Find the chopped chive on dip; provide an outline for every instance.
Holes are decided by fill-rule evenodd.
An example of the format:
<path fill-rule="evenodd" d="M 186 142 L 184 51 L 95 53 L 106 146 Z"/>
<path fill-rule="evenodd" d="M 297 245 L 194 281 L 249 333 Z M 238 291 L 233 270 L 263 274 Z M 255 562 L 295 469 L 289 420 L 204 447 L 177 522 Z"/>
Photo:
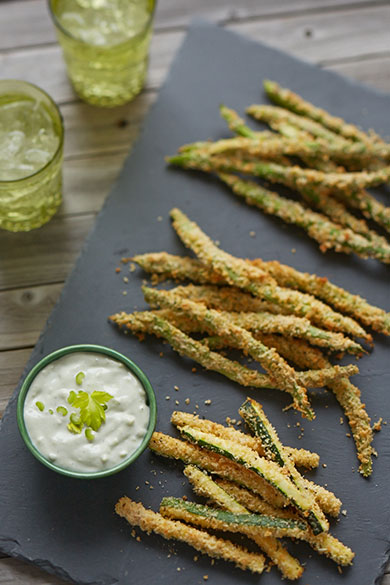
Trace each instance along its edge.
<path fill-rule="evenodd" d="M 53 415 L 54 413 L 53 409 L 50 408 L 49 410 L 49 414 Z"/>
<path fill-rule="evenodd" d="M 35 403 L 37 407 L 41 412 L 44 411 L 45 406 L 44 405 L 41 401 L 38 401 Z"/>
<path fill-rule="evenodd" d="M 85 377 L 85 373 L 81 371 L 76 375 L 75 380 L 76 378 L 76 384 L 78 385 L 82 385 L 83 380 Z"/>

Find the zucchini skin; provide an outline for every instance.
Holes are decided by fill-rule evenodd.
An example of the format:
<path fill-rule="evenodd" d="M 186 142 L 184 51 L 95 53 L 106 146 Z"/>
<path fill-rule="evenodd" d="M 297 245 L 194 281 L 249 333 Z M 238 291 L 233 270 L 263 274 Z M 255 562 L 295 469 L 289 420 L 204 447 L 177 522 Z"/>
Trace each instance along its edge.
<path fill-rule="evenodd" d="M 165 497 L 161 502 L 160 509 L 165 510 L 171 508 L 185 511 L 192 515 L 213 519 L 225 524 L 250 528 L 256 528 L 275 531 L 280 531 L 286 535 L 297 535 L 308 530 L 308 524 L 302 520 L 280 518 L 272 516 L 248 513 L 240 514 L 236 514 L 223 510 L 218 509 L 205 505 L 173 497 Z"/>
<path fill-rule="evenodd" d="M 239 409 L 240 414 L 255 435 L 260 438 L 266 452 L 281 468 L 285 468 L 288 472 L 291 480 L 301 492 L 307 495 L 312 501 L 312 508 L 308 513 L 306 517 L 315 535 L 328 530 L 329 525 L 323 513 L 315 499 L 312 493 L 307 490 L 302 477 L 295 468 L 284 448 L 275 430 L 272 425 L 268 420 L 260 404 L 252 399 L 248 398 Z"/>
<path fill-rule="evenodd" d="M 278 466 L 274 462 L 266 460 L 258 456 L 256 452 L 253 452 L 253 461 L 249 461 L 247 454 L 252 458 L 251 450 L 242 446 L 239 447 L 243 452 L 242 456 L 231 452 L 229 448 L 233 448 L 230 441 L 224 440 L 207 433 L 202 432 L 187 426 L 185 427 L 179 427 L 181 434 L 189 441 L 207 449 L 215 452 L 241 464 L 261 477 L 284 496 L 289 499 L 307 520 L 312 528 L 314 535 L 328 530 L 328 524 L 325 517 L 323 523 L 319 522 L 317 517 L 312 510 L 313 503 L 306 493 L 301 492 L 295 485 L 288 476 L 283 475 Z M 260 465 L 256 465 L 257 461 Z"/>

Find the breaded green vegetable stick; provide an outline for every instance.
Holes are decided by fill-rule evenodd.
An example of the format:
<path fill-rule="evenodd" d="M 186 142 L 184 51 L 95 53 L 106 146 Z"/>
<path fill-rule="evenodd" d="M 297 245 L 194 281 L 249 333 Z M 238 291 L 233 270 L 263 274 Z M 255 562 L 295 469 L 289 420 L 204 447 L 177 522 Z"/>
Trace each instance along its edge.
<path fill-rule="evenodd" d="M 368 192 L 366 190 L 362 190 L 344 197 L 342 193 L 337 193 L 337 196 L 347 205 L 361 211 L 366 218 L 374 220 L 388 232 L 390 232 L 390 207 L 385 206 Z"/>
<path fill-rule="evenodd" d="M 213 481 L 209 475 L 194 466 L 188 466 L 184 469 L 184 473 L 191 483 L 194 490 L 198 495 L 205 497 L 215 503 L 221 508 L 233 514 L 244 514 L 248 513 L 245 507 L 238 503 L 232 497 Z M 292 580 L 299 578 L 303 574 L 303 569 L 298 560 L 291 556 L 281 542 L 273 537 L 258 535 L 252 535 L 250 538 L 268 555 L 271 560 L 280 570 L 285 578 Z"/>
<path fill-rule="evenodd" d="M 134 502 L 127 497 L 122 497 L 117 503 L 115 509 L 116 513 L 127 520 L 130 525 L 139 527 L 148 534 L 153 532 L 168 540 L 174 539 L 185 543 L 191 546 L 200 552 L 214 558 L 221 558 L 233 562 L 238 567 L 244 570 L 248 569 L 255 573 L 261 574 L 265 567 L 263 555 L 251 553 L 245 549 L 226 540 L 211 535 L 206 532 L 176 521 L 165 518 L 159 514 L 144 508 L 142 504 Z"/>
<path fill-rule="evenodd" d="M 236 175 L 219 172 L 219 176 L 223 181 L 231 186 L 235 194 L 244 198 L 248 204 L 253 204 L 269 215 L 275 215 L 285 221 L 296 225 L 304 229 L 310 237 L 316 240 L 320 245 L 320 250 L 324 252 L 328 249 L 334 248 L 336 252 L 355 253 L 364 258 L 375 258 L 385 263 L 390 263 L 390 246 L 379 236 L 375 236 L 375 242 L 370 241 L 364 236 L 356 233 L 349 228 L 343 227 L 335 223 L 320 213 L 306 209 L 299 203 L 281 196 L 253 182 L 240 180 Z M 218 157 L 210 158 L 191 153 L 191 157 L 179 155 L 170 159 L 172 163 L 183 167 L 196 169 L 206 172 L 217 172 L 221 170 L 252 172 L 255 167 L 259 174 L 267 174 L 265 167 L 266 163 L 246 163 L 240 160 L 222 159 Z M 307 183 L 293 180 L 294 186 L 302 192 L 313 192 L 313 186 L 308 187 Z M 287 180 L 277 179 L 275 174 L 274 179 L 287 185 Z M 277 165 L 281 169 L 293 169 L 299 167 L 284 167 Z"/>
<path fill-rule="evenodd" d="M 262 83 L 269 98 L 275 103 L 297 114 L 311 119 L 319 123 L 325 127 L 349 140 L 361 142 L 370 145 L 383 143 L 382 139 L 371 132 L 369 134 L 364 132 L 355 125 L 347 123 L 341 118 L 333 116 L 326 111 L 315 106 L 290 90 L 282 87 L 275 81 L 266 80 Z"/>
<path fill-rule="evenodd" d="M 237 501 L 252 512 L 262 514 L 273 514 L 280 517 L 289 518 L 297 517 L 295 513 L 289 510 L 285 510 L 273 509 L 262 500 L 262 499 L 246 489 L 241 487 L 234 483 L 227 480 L 217 480 L 218 485 L 220 486 Z M 305 539 L 312 547 L 315 550 L 331 559 L 340 565 L 345 566 L 351 565 L 354 557 L 352 550 L 330 534 L 328 533 L 322 533 L 315 536 L 308 532 Z"/>
<path fill-rule="evenodd" d="M 151 312 L 128 314 L 123 312 L 111 316 L 110 320 L 121 326 L 125 327 L 134 333 L 140 335 L 150 333 L 167 340 L 175 351 L 182 355 L 189 357 L 209 370 L 215 371 L 242 385 L 256 388 L 280 389 L 268 376 L 246 367 L 235 361 L 229 359 L 216 352 L 211 351 L 206 345 L 188 336 L 165 319 L 161 318 L 158 314 Z M 308 370 L 304 372 L 297 372 L 298 380 L 303 384 L 313 387 L 322 387 L 330 381 L 355 374 L 358 370 L 355 365 L 348 366 L 333 366 L 320 370 Z"/>
<path fill-rule="evenodd" d="M 260 259 L 255 259 L 252 263 L 269 272 L 278 283 L 282 286 L 299 290 L 306 293 L 314 295 L 342 312 L 346 312 L 362 322 L 366 326 L 368 326 L 379 332 L 390 336 L 390 314 L 379 308 L 369 303 L 363 298 L 358 295 L 353 294 L 342 288 L 330 282 L 326 277 L 322 277 L 312 274 L 299 271 L 287 265 L 282 264 L 276 261 L 265 262 Z"/>
<path fill-rule="evenodd" d="M 357 456 L 360 463 L 359 470 L 364 477 L 370 476 L 372 472 L 372 457 L 375 452 L 372 445 L 373 439 L 373 432 L 371 426 L 371 421 L 365 408 L 365 404 L 361 402 L 360 390 L 348 380 L 341 380 L 328 383 L 327 386 L 334 394 L 348 419 L 349 424 L 356 447 Z M 318 359 L 312 363 L 312 367 L 324 368 L 330 362 L 323 356 L 322 360 Z M 300 355 L 297 355 L 293 361 L 299 367 L 305 367 L 304 362 L 301 362 Z M 293 347 L 295 340 L 292 340 Z"/>
<path fill-rule="evenodd" d="M 195 465 L 211 473 L 235 482 L 253 491 L 275 507 L 280 508 L 288 505 L 288 501 L 269 484 L 262 479 L 259 475 L 245 468 L 241 465 L 218 454 L 204 449 L 196 445 L 180 440 L 158 432 L 154 432 L 149 443 L 149 448 L 158 455 L 173 459 L 180 460 L 187 465 L 190 464 Z"/>
<path fill-rule="evenodd" d="M 339 192 L 347 196 L 351 196 L 367 187 L 373 187 L 388 182 L 390 178 L 390 165 L 374 171 L 342 172 L 344 173 L 332 172 L 327 173 L 314 169 L 307 169 L 297 166 L 287 166 L 264 160 L 247 161 L 238 157 L 222 155 L 209 156 L 207 152 L 197 151 L 190 151 L 168 158 L 168 163 L 187 168 L 195 168 L 206 171 L 239 172 L 256 176 L 269 181 L 279 183 L 296 190 L 303 192 L 309 188 L 315 188 L 321 192 L 327 194 Z"/>
<path fill-rule="evenodd" d="M 266 455 L 260 439 L 241 432 L 231 427 L 226 427 L 222 425 L 206 419 L 200 419 L 199 416 L 180 411 L 174 411 L 171 416 L 171 423 L 177 427 L 184 426 L 191 426 L 227 439 L 233 440 L 240 444 L 245 445 L 254 450 L 261 456 Z M 303 449 L 297 449 L 290 447 L 285 447 L 287 452 L 296 465 L 311 468 L 318 467 L 319 461 L 319 455 Z"/>
<path fill-rule="evenodd" d="M 315 239 L 320 245 L 320 250 L 324 252 L 332 247 L 336 252 L 355 253 L 364 258 L 375 258 L 385 263 L 390 263 L 390 246 L 378 245 L 370 241 L 365 237 L 352 231 L 348 228 L 344 228 L 331 221 L 325 216 L 316 212 L 306 209 L 299 203 L 280 196 L 276 193 L 268 190 L 251 181 L 245 181 L 234 175 L 223 173 L 219 177 L 230 186 L 235 194 L 245 199 L 247 203 L 258 207 L 268 214 L 277 216 L 289 223 L 295 224 L 305 230 L 311 238 Z"/>
<path fill-rule="evenodd" d="M 270 333 L 305 339 L 313 345 L 323 347 L 335 352 L 347 352 L 351 354 L 360 356 L 365 352 L 361 345 L 340 333 L 332 332 L 315 327 L 307 319 L 290 315 L 283 315 L 266 312 L 236 312 L 218 311 L 221 317 L 228 319 L 230 323 L 247 330 L 256 335 L 257 340 L 257 333 L 264 334 Z M 174 325 L 186 333 L 209 332 L 210 327 L 206 319 L 189 317 L 181 312 L 171 309 L 156 312 L 160 316 L 168 320 Z M 238 347 L 233 338 L 233 346 Z M 169 294 L 176 294 L 171 290 Z"/>
<path fill-rule="evenodd" d="M 146 287 L 142 287 L 145 299 L 148 303 L 156 303 L 165 308 L 182 310 L 190 318 L 207 324 L 210 330 L 217 335 L 228 336 L 233 339 L 235 344 L 248 353 L 263 366 L 273 381 L 283 390 L 291 394 L 295 407 L 304 416 L 310 420 L 315 416 L 308 401 L 306 389 L 297 382 L 295 371 L 288 364 L 273 348 L 269 348 L 257 340 L 246 330 L 237 326 L 228 318 L 216 310 L 208 309 L 202 304 L 187 299 L 183 299 L 168 291 L 160 291 Z"/>
<path fill-rule="evenodd" d="M 242 118 L 238 115 L 236 111 L 221 104 L 220 109 L 220 113 L 222 117 L 227 123 L 230 129 L 233 132 L 243 137 L 246 137 L 254 139 L 261 139 L 264 135 L 269 136 L 270 133 L 257 132 L 253 130 L 247 126 Z"/>
<path fill-rule="evenodd" d="M 228 311 L 238 311 L 255 312 L 264 310 L 275 313 L 291 314 L 288 308 L 253 296 L 234 287 L 198 286 L 188 285 L 174 289 L 180 296 L 204 302 L 211 308 L 220 309 Z M 159 279 L 165 279 L 170 278 L 182 280 L 191 280 L 202 283 L 216 282 L 221 283 L 225 282 L 221 276 L 198 260 L 187 257 L 176 256 L 163 252 L 140 255 L 131 258 L 136 262 L 147 272 L 158 275 Z M 332 329 L 344 332 L 353 336 L 371 340 L 370 336 L 353 320 L 348 317 L 342 316 L 342 327 Z M 314 314 L 308 317 L 314 324 L 328 326 Z M 268 264 L 259 259 L 250 261 L 255 264 L 263 262 L 265 270 L 269 271 Z M 320 282 L 327 280 L 312 276 L 318 279 L 319 286 L 315 287 L 317 291 L 321 289 Z M 279 284 L 288 288 L 301 289 L 296 286 L 285 285 L 278 281 Z M 319 292 L 312 293 L 302 288 L 303 291 L 322 298 Z"/>
<path fill-rule="evenodd" d="M 286 155 L 299 157 L 303 159 L 307 157 L 313 162 L 318 160 L 329 161 L 330 156 L 347 164 L 352 160 L 352 162 L 359 161 L 363 165 L 369 163 L 372 159 L 373 155 L 363 143 L 349 143 L 329 142 L 322 138 L 314 138 L 283 120 L 274 125 L 281 135 L 269 132 L 259 133 L 248 136 L 243 135 L 236 137 L 218 140 L 214 142 L 207 141 L 191 143 L 180 148 L 179 153 L 191 150 L 203 150 L 211 155 L 234 151 L 241 151 L 255 157 L 264 158 L 275 158 Z M 377 155 L 387 159 L 390 154 L 390 147 L 379 147 L 375 149 Z M 333 163 L 328 167 L 337 168 L 337 164 Z"/>
<path fill-rule="evenodd" d="M 282 472 L 277 464 L 264 458 L 259 456 L 255 451 L 243 445 L 238 445 L 233 441 L 227 439 L 223 439 L 212 434 L 201 431 L 188 426 L 178 428 L 182 435 L 189 441 L 207 449 L 225 456 L 242 465 L 246 468 L 256 473 L 283 495 L 307 520 L 315 534 L 328 530 L 329 524 L 324 515 L 314 500 L 308 492 L 300 491 L 287 475 Z"/>
<path fill-rule="evenodd" d="M 246 270 L 242 268 L 242 263 L 224 256 L 225 264 L 222 271 L 220 262 L 215 262 L 215 257 L 219 258 L 219 248 L 214 245 L 211 255 L 206 254 L 204 243 L 206 239 L 212 244 L 211 240 L 205 235 L 195 223 L 191 221 L 178 209 L 170 211 L 174 221 L 173 226 L 185 245 L 193 249 L 203 262 L 209 265 L 215 270 L 223 275 L 228 283 L 243 289 L 250 293 L 282 308 L 282 312 L 288 312 L 308 319 L 315 324 L 324 328 L 353 334 L 351 330 L 356 324 L 349 318 L 335 312 L 326 305 L 312 296 L 276 286 L 272 284 L 256 282 L 253 281 L 253 274 L 249 276 Z M 223 178 L 235 189 L 237 177 L 229 176 Z M 244 181 L 244 187 L 248 185 Z"/>
<path fill-rule="evenodd" d="M 351 145 L 350 141 L 338 134 L 328 129 L 321 124 L 306 117 L 294 113 L 286 109 L 275 106 L 253 104 L 246 109 L 247 114 L 259 121 L 269 124 L 273 129 L 278 130 L 280 124 L 288 124 L 316 138 L 322 139 L 328 143 L 339 147 L 344 146 L 347 148 Z"/>
<path fill-rule="evenodd" d="M 250 535 L 260 535 L 280 537 L 286 536 L 289 537 L 301 538 L 308 527 L 307 523 L 301 520 L 297 520 L 292 518 L 280 518 L 273 516 L 246 513 L 241 515 L 235 514 L 190 501 L 185 501 L 180 498 L 166 497 L 161 501 L 160 508 L 160 513 L 167 518 L 183 520 L 186 522 L 199 525 L 208 530 L 217 530 L 233 532 L 244 534 L 250 537 Z"/>
<path fill-rule="evenodd" d="M 175 411 L 172 415 L 171 421 L 176 427 L 188 426 L 214 435 L 223 439 L 233 441 L 239 445 L 245 446 L 255 451 L 261 456 L 265 456 L 265 451 L 260 439 L 243 433 L 231 427 L 227 427 L 206 419 L 201 419 L 197 416 L 182 412 Z M 325 513 L 337 517 L 340 511 L 341 503 L 339 499 L 331 492 L 322 487 L 302 478 L 306 489 L 311 491 L 320 506 Z M 285 447 L 286 451 L 295 463 L 302 464 L 301 455 L 298 450 L 289 447 Z M 310 463 L 318 465 L 319 458 L 317 454 L 310 454 Z M 261 513 L 269 513 L 265 511 Z M 313 462 L 313 455 L 315 459 Z"/>
<path fill-rule="evenodd" d="M 248 398 L 240 407 L 239 412 L 255 436 L 260 438 L 266 452 L 266 456 L 277 463 L 281 467 L 287 470 L 289 476 L 298 489 L 310 499 L 317 518 L 324 517 L 323 513 L 315 499 L 314 495 L 307 487 L 305 480 L 296 469 L 288 454 L 285 450 L 278 436 L 276 431 L 266 416 L 260 404 L 252 399 Z"/>

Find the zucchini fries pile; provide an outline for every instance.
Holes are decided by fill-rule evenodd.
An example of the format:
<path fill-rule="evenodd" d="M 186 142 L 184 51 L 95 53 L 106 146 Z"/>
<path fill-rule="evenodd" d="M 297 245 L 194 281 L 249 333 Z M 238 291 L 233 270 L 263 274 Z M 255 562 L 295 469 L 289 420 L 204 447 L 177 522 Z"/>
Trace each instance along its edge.
<path fill-rule="evenodd" d="M 240 413 L 253 435 L 247 435 L 235 429 L 183 412 L 174 412 L 170 421 L 176 426 L 184 440 L 177 439 L 158 432 L 154 433 L 149 445 L 152 451 L 162 456 L 181 460 L 185 465 L 184 472 L 196 494 L 206 499 L 206 505 L 174 497 L 164 497 L 158 514 L 123 496 L 116 505 L 116 512 L 134 526 L 138 526 L 148 533 L 152 531 L 168 539 L 174 538 L 188 544 L 204 554 L 234 562 L 240 569 L 248 569 L 255 573 L 262 573 L 266 566 L 265 554 L 287 579 L 296 580 L 303 574 L 303 568 L 299 561 L 291 555 L 279 538 L 289 537 L 307 542 L 312 548 L 340 565 L 346 566 L 352 563 L 354 552 L 328 533 L 329 523 L 325 514 L 335 517 L 339 514 L 341 502 L 333 493 L 305 479 L 297 470 L 297 466 L 317 467 L 319 459 L 317 454 L 303 450 L 283 446 L 275 430 L 267 418 L 260 404 L 248 398 L 240 408 Z M 209 530 L 243 535 L 254 542 L 262 552 L 252 552 L 230 541 L 209 534 Z"/>
<path fill-rule="evenodd" d="M 364 258 L 374 258 L 384 263 L 390 263 L 390 243 L 385 237 L 369 227 L 364 218 L 375 221 L 382 230 L 390 233 L 390 210 L 365 189 L 390 182 L 390 145 L 373 133 L 367 133 L 339 118 L 334 117 L 272 81 L 266 81 L 264 85 L 267 95 L 278 106 L 254 105 L 249 107 L 246 112 L 259 121 L 269 125 L 272 131 L 255 131 L 248 127 L 234 110 L 221 105 L 221 114 L 236 136 L 214 142 L 197 142 L 181 146 L 178 154 L 167 159 L 170 164 L 216 174 L 235 194 L 268 214 L 275 215 L 287 222 L 303 228 L 309 236 L 318 242 L 322 251 L 333 249 L 338 252 L 354 253 Z M 303 203 L 286 198 L 252 181 L 242 179 L 239 175 L 249 175 L 293 189 L 301 195 Z"/>
<path fill-rule="evenodd" d="M 372 337 L 357 321 L 385 334 L 390 335 L 390 315 L 371 305 L 364 299 L 330 283 L 327 279 L 300 272 L 277 262 L 265 262 L 260 259 L 250 261 L 234 257 L 217 247 L 207 235 L 180 210 L 174 208 L 171 212 L 174 228 L 185 245 L 194 251 L 198 259 L 176 256 L 163 252 L 135 256 L 132 260 L 137 263 L 156 280 L 189 280 L 196 283 L 164 290 L 143 286 L 143 294 L 153 310 L 133 313 L 120 312 L 110 317 L 111 321 L 141 337 L 149 333 L 167 340 L 175 351 L 190 358 L 209 370 L 215 371 L 246 387 L 276 389 L 290 393 L 294 407 L 309 420 L 315 416 L 309 400 L 307 388 L 326 387 L 333 392 L 347 416 L 356 447 L 360 473 L 367 477 L 372 473 L 373 435 L 370 419 L 360 398 L 360 390 L 348 379 L 359 371 L 355 365 L 340 366 L 330 364 L 328 353 L 361 355 L 365 350 L 352 338 L 360 338 L 371 343 Z M 263 366 L 265 374 L 228 358 L 218 350 L 225 348 L 237 348 Z"/>

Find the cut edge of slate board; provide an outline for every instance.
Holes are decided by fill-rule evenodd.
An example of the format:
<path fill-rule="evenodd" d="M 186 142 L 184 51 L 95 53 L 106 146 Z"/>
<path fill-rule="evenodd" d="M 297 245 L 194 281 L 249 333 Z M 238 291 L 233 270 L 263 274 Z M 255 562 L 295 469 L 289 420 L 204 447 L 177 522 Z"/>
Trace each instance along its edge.
<path fill-rule="evenodd" d="M 132 156 L 132 153 L 126 161 L 122 170 L 103 206 L 93 227 L 86 239 L 72 271 L 68 277 L 60 296 L 44 328 L 24 370 L 18 385 L 8 404 L 3 418 L 0 422 L 0 432 L 4 423 L 11 414 L 11 410 L 17 398 L 19 387 L 27 372 L 46 352 L 44 348 L 45 335 L 52 323 L 61 305 L 62 299 L 66 296 L 67 290 L 71 282 L 76 279 L 82 258 L 89 248 L 92 237 L 106 211 L 112 197 L 125 174 L 127 165 Z M 11 539 L 0 538 L 0 550 L 9 555 L 30 562 L 46 571 L 75 583 L 86 584 L 91 581 L 73 580 L 71 575 L 65 570 L 47 560 L 39 559 L 29 559 L 21 553 L 19 543 Z M 216 25 L 200 19 L 194 19 L 191 24 L 189 34 L 185 38 L 179 49 L 164 83 L 159 93 L 159 98 L 152 106 L 145 120 L 137 141 L 138 143 L 142 137 L 144 132 L 144 125 L 150 115 L 151 111 L 155 108 L 168 87 L 183 48 L 192 32 L 198 29 L 219 29 Z M 336 77 L 343 80 L 343 83 L 347 83 L 352 87 L 363 88 L 380 97 L 389 98 L 388 94 L 368 87 L 356 81 L 348 79 L 337 73 L 321 70 L 321 74 L 332 78 Z M 258 47 L 263 43 L 244 37 L 238 33 L 230 31 L 224 31 L 225 33 L 239 38 L 241 42 Z M 390 544 L 386 551 L 379 573 L 375 578 L 375 584 L 379 584 L 384 572 L 390 553 Z M 298 63 L 302 63 L 301 59 L 291 56 L 280 50 L 263 44 L 268 51 L 288 58 Z M 118 581 L 114 578 L 103 575 L 101 580 L 94 580 L 95 585 L 110 585 Z M 317 69 L 321 69 L 316 66 L 304 61 L 305 65 Z"/>

